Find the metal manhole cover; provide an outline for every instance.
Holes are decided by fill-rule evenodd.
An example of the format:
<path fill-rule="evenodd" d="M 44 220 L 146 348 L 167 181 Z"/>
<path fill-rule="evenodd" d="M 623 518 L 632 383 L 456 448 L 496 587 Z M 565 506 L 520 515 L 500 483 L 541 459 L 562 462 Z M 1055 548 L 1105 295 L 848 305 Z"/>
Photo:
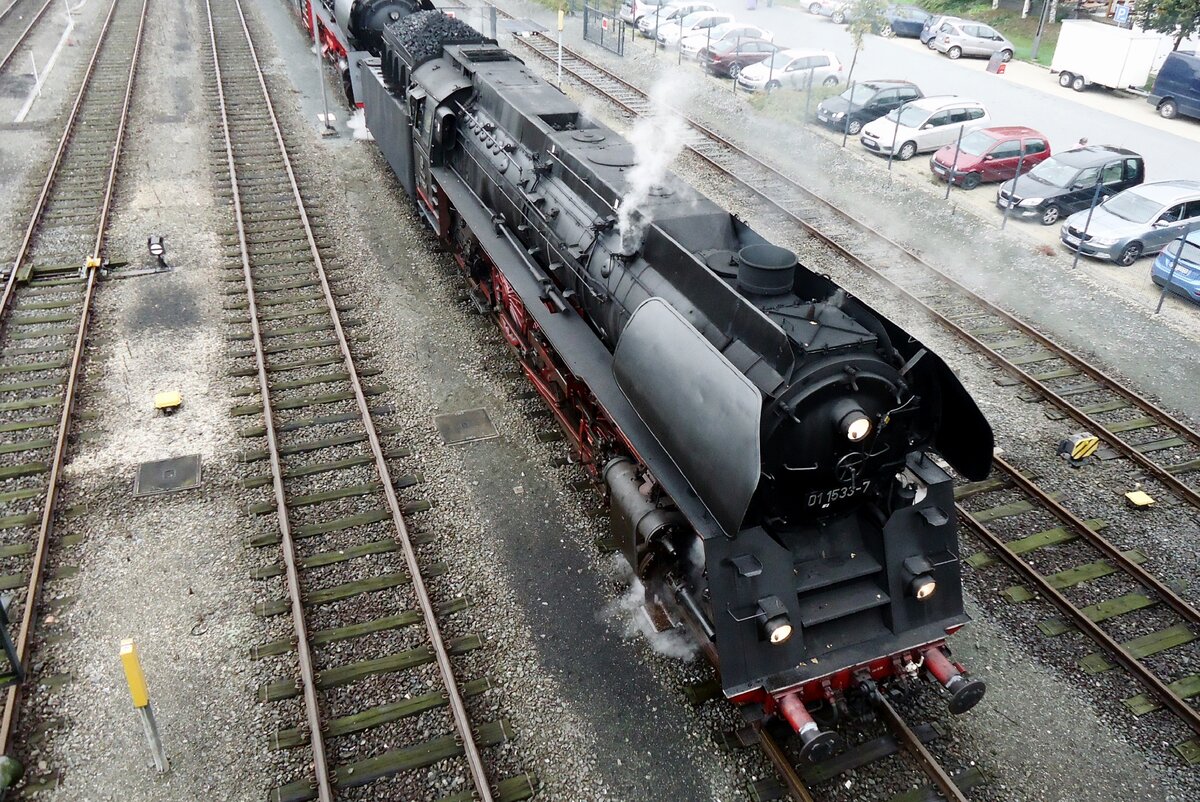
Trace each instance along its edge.
<path fill-rule="evenodd" d="M 144 463 L 139 466 L 134 483 L 133 493 L 135 497 L 155 495 L 191 489 L 199 486 L 201 479 L 201 457 L 197 454 Z"/>
<path fill-rule="evenodd" d="M 484 408 L 435 416 L 434 421 L 435 425 L 446 444 L 457 444 L 499 437 L 498 432 Z"/>

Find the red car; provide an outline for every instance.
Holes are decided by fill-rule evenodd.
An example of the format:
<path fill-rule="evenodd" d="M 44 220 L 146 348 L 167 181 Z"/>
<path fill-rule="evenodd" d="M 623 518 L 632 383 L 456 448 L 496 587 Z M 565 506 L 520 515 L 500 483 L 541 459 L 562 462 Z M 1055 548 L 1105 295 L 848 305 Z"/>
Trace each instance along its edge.
<path fill-rule="evenodd" d="M 775 54 L 781 47 L 765 40 L 755 39 L 732 40 L 726 39 L 700 50 L 696 56 L 703 70 L 717 76 L 727 76 L 736 80 L 744 67 L 766 60 Z"/>
<path fill-rule="evenodd" d="M 964 134 L 960 143 L 945 145 L 932 156 L 930 163 L 931 171 L 943 180 L 949 180 L 965 189 L 973 189 L 981 183 L 1006 181 L 1017 176 L 1019 164 L 1022 175 L 1051 155 L 1050 145 L 1045 135 L 1033 129 L 1022 126 L 981 128 Z"/>

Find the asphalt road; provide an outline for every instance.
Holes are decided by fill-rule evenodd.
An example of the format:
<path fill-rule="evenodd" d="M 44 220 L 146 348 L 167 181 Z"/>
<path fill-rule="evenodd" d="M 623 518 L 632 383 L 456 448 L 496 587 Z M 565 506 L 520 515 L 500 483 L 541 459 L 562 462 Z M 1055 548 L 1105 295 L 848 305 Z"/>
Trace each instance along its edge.
<path fill-rule="evenodd" d="M 1056 77 L 1043 68 L 1023 63 L 1010 64 L 1005 75 L 987 73 L 985 59 L 961 59 L 955 62 L 911 39 L 888 39 L 868 35 L 854 72 L 855 79 L 888 78 L 914 80 L 925 94 L 954 94 L 980 101 L 988 108 L 994 125 L 1027 125 L 1046 133 L 1054 150 L 1069 149 L 1085 135 L 1092 144 L 1113 144 L 1136 150 L 1146 158 L 1148 181 L 1200 177 L 1200 121 L 1184 119 L 1163 120 L 1144 99 L 1093 87 L 1081 94 L 1058 86 Z M 776 6 L 769 8 L 760 0 L 756 11 L 746 10 L 744 0 L 711 0 L 720 9 L 734 12 L 739 19 L 773 31 L 776 42 L 791 47 L 833 50 L 848 71 L 855 50 L 847 28 L 795 8 Z"/>

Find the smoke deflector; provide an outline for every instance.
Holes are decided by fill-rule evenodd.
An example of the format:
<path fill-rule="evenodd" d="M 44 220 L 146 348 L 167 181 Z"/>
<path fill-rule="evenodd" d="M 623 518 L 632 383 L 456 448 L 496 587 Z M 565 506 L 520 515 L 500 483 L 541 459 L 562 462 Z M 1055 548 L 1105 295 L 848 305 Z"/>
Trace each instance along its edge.
<path fill-rule="evenodd" d="M 653 296 L 639 305 L 624 330 L 614 354 L 613 371 L 618 387 L 724 532 L 731 536 L 738 532 L 758 484 L 761 469 L 760 428 L 762 398 L 758 389 L 665 300 Z"/>

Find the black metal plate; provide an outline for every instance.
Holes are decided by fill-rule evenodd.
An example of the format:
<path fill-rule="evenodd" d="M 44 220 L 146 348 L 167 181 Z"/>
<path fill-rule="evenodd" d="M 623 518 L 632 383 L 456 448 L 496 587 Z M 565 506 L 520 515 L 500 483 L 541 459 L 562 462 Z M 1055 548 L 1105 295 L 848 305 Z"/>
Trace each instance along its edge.
<path fill-rule="evenodd" d="M 456 413 L 452 413 L 436 416 L 434 420 L 435 425 L 446 444 L 456 444 L 496 438 L 499 434 L 485 409 L 479 408 Z"/>
<path fill-rule="evenodd" d="M 198 454 L 142 463 L 139 467 L 134 482 L 133 493 L 135 497 L 141 497 L 193 489 L 199 486 L 201 479 L 201 462 Z"/>

